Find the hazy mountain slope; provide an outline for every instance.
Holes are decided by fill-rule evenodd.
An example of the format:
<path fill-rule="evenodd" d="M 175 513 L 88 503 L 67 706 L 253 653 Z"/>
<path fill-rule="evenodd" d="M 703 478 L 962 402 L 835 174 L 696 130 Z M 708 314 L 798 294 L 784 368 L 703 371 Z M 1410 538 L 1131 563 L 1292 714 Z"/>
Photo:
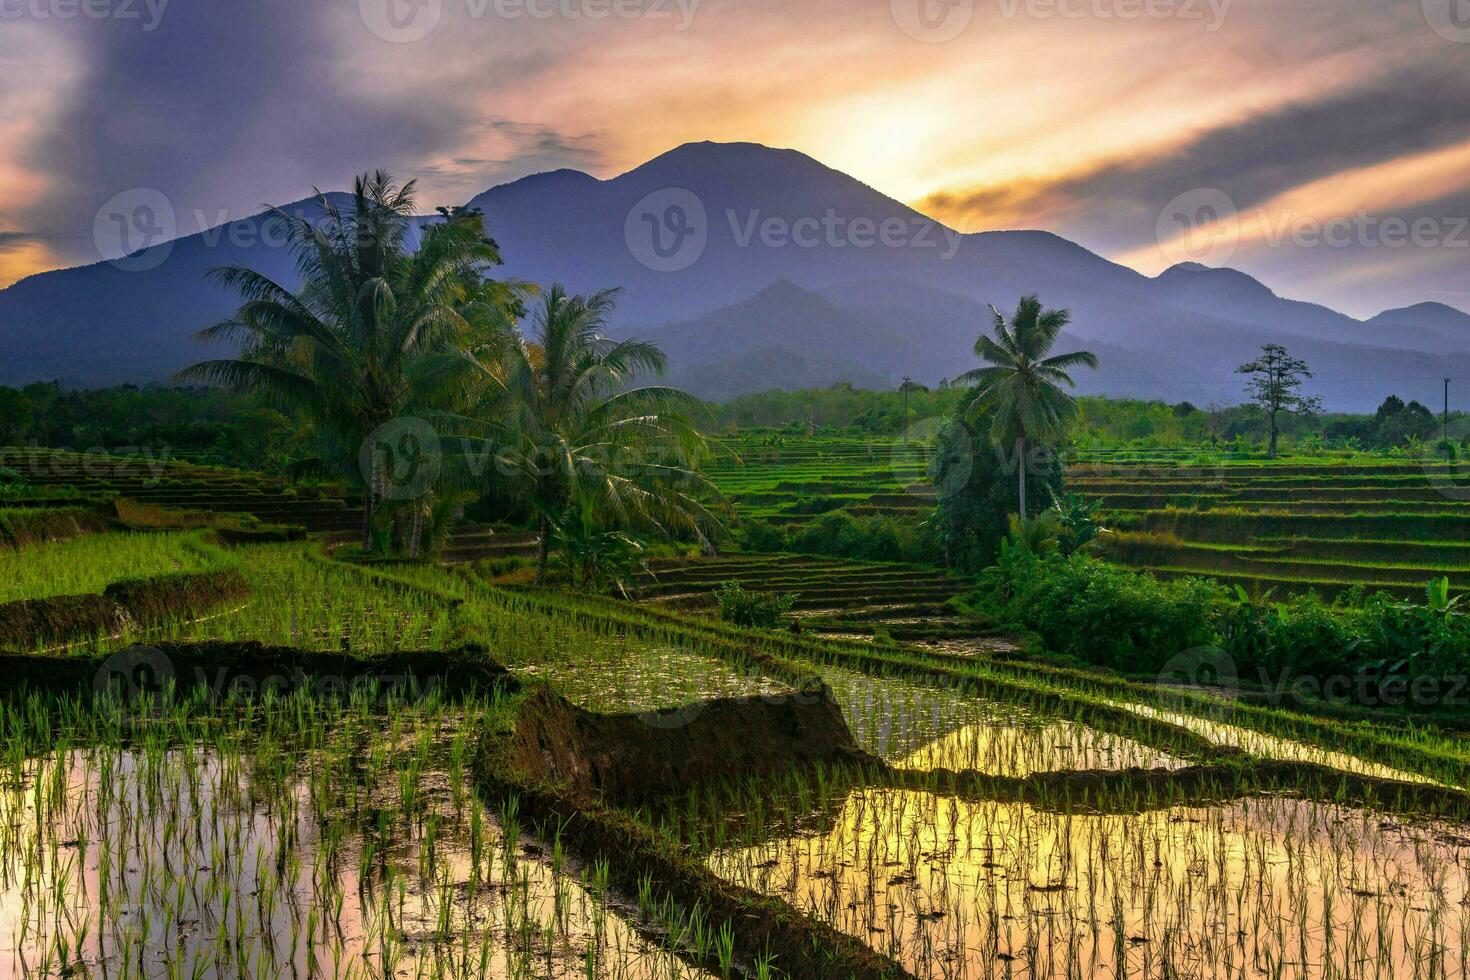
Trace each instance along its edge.
<path fill-rule="evenodd" d="M 1281 334 L 1307 336 L 1334 342 L 1438 351 L 1444 348 L 1444 338 L 1434 331 L 1413 326 L 1388 335 L 1379 325 L 1358 320 L 1321 305 L 1279 297 L 1265 285 L 1248 274 L 1230 268 L 1212 268 L 1187 261 L 1167 269 L 1155 279 L 1155 295 L 1171 305 L 1227 320 L 1256 324 Z"/>
<path fill-rule="evenodd" d="M 282 246 L 277 224 L 258 214 L 141 251 L 117 263 L 105 262 L 31 276 L 0 292 L 0 384 L 15 384 L 41 379 L 59 379 L 80 385 L 167 380 L 174 372 L 194 361 L 229 353 L 227 346 L 201 344 L 193 335 L 229 315 L 238 305 L 236 298 L 206 279 L 211 268 L 244 264 L 288 285 L 296 282 L 294 262 Z M 286 212 L 316 220 L 320 213 L 313 200 L 285 206 Z M 334 194 L 339 205 L 349 199 L 346 194 Z"/>
<path fill-rule="evenodd" d="M 1397 338 L 1404 335 L 1406 331 L 1428 332 L 1442 339 L 1448 349 L 1462 351 L 1470 347 L 1470 315 L 1447 305 L 1436 302 L 1423 302 L 1409 307 L 1386 310 L 1365 321 L 1370 325 L 1382 331 L 1384 336 Z"/>
<path fill-rule="evenodd" d="M 986 302 L 1010 309 L 1021 295 L 1037 292 L 1047 305 L 1072 310 L 1071 333 L 1105 356 L 1103 371 L 1084 380 L 1089 389 L 1190 400 L 1238 400 L 1240 387 L 1232 369 L 1266 341 L 1283 342 L 1313 363 L 1330 407 L 1371 409 L 1389 388 L 1417 397 L 1414 379 L 1466 374 L 1470 364 L 1470 317 L 1434 303 L 1386 313 L 1366 323 L 1321 306 L 1283 299 L 1246 274 L 1185 265 L 1150 279 L 1050 233 L 1018 230 L 961 236 L 863 184 L 800 153 L 755 145 L 699 143 L 682 146 L 608 181 L 564 169 L 493 188 L 475 198 L 508 262 L 499 275 L 566 284 L 576 291 L 620 285 L 624 290 L 614 328 L 620 334 L 657 332 L 688 368 L 722 363 L 756 351 L 785 350 L 819 375 L 846 369 L 889 380 L 909 374 L 931 382 L 971 366 L 975 328 L 987 322 Z M 270 244 L 237 244 L 249 235 L 229 231 L 180 240 L 157 269 L 125 273 L 105 263 L 30 278 L 0 292 L 0 384 L 55 376 L 81 383 L 160 379 L 208 352 L 191 335 L 228 312 L 234 301 L 202 278 L 212 266 L 243 261 L 290 283 L 290 261 Z M 841 315 L 813 307 L 811 293 L 820 292 Z M 695 328 L 710 315 L 718 327 Z"/>

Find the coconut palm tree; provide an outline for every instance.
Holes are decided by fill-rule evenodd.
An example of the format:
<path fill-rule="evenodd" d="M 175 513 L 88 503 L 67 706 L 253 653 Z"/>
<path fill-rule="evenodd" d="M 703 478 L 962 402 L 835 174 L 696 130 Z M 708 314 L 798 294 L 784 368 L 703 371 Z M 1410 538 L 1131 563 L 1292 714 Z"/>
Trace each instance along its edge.
<path fill-rule="evenodd" d="M 182 371 L 180 377 L 260 394 L 314 427 L 323 448 L 323 465 L 363 487 L 363 544 L 370 546 L 374 505 L 383 495 L 386 476 L 377 450 L 364 444 L 383 425 L 437 401 L 428 381 L 438 376 L 420 369 L 425 358 L 456 346 L 472 330 L 464 311 L 477 298 L 468 292 L 488 267 L 500 263 L 499 249 L 485 234 L 481 215 L 472 211 L 448 212 L 418 235 L 414 212 L 414 181 L 399 187 L 388 173 L 359 176 L 345 208 L 318 190 L 315 200 L 320 216 L 316 221 L 271 208 L 271 219 L 281 224 L 302 285 L 294 291 L 253 270 L 237 266 L 213 269 L 210 278 L 238 294 L 242 303 L 232 317 L 201 332 L 201 339 L 239 342 L 239 357 L 204 361 Z"/>
<path fill-rule="evenodd" d="M 1019 513 L 1023 522 L 1026 518 L 1026 481 L 1027 451 L 1032 443 L 1058 442 L 1076 409 L 1075 399 L 1060 386 L 1076 387 L 1067 370 L 1076 366 L 1097 367 L 1098 357 L 1087 350 L 1048 357 L 1055 340 L 1070 318 L 1068 310 L 1044 310 L 1037 296 L 1022 297 L 1010 321 L 992 305 L 994 338 L 981 333 L 974 346 L 975 354 L 990 365 L 963 373 L 955 382 L 974 386 L 962 402 L 961 413 L 992 412 L 991 437 L 999 444 L 1014 439 L 1019 480 Z"/>
<path fill-rule="evenodd" d="M 570 295 L 559 285 L 544 292 L 531 315 L 532 337 L 518 339 L 504 359 L 484 363 L 480 372 L 488 405 L 460 419 L 468 429 L 483 432 L 492 444 L 496 473 L 510 478 L 535 515 L 541 538 L 536 571 L 538 582 L 544 577 L 552 535 L 575 534 L 572 525 L 593 513 L 601 526 L 667 535 L 685 532 L 706 543 L 721 524 L 706 502 L 718 496 L 695 465 L 705 446 L 704 439 L 682 416 L 699 405 L 693 397 L 670 387 L 636 385 L 638 375 L 663 372 L 666 358 L 657 346 L 636 340 L 612 341 L 605 332 L 618 290 L 605 290 L 585 296 Z"/>

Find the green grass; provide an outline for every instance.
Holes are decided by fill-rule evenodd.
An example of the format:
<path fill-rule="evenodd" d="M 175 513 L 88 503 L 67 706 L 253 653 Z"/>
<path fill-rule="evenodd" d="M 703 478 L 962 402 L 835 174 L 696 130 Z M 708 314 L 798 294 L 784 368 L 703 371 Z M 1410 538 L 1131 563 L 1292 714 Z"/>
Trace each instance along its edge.
<path fill-rule="evenodd" d="M 4 556 L 5 574 L 0 580 L 0 602 L 70 595 L 99 593 L 115 581 L 179 572 L 202 572 L 218 568 L 231 560 L 219 549 L 206 543 L 197 532 L 177 533 L 128 533 L 92 535 L 64 541 L 30 546 Z"/>

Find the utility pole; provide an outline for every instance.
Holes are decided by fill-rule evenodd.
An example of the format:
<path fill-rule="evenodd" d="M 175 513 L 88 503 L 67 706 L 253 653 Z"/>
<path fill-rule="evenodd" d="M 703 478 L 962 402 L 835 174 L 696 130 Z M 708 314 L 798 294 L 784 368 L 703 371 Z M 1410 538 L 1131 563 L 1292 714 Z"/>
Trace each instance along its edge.
<path fill-rule="evenodd" d="M 910 387 L 912 383 L 912 378 L 905 375 L 901 388 L 903 395 L 903 443 L 907 445 L 907 435 L 909 422 L 908 401 Z"/>
<path fill-rule="evenodd" d="M 1448 436 L 1448 397 L 1449 387 L 1451 379 L 1447 377 L 1442 380 L 1444 380 L 1443 438 L 1443 447 L 1447 462 L 1450 458 L 1451 449 Z"/>

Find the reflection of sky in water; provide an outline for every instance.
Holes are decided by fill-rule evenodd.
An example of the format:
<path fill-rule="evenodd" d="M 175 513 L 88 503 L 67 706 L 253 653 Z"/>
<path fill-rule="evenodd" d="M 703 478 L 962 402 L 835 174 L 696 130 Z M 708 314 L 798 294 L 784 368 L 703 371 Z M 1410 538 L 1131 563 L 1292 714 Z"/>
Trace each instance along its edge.
<path fill-rule="evenodd" d="M 892 956 L 920 977 L 1311 977 L 1463 977 L 1470 925 L 1467 891 L 1470 842 L 1441 828 L 1404 827 L 1378 814 L 1282 798 L 1256 798 L 1216 807 L 1178 808 L 1127 816 L 1066 815 L 1036 811 L 1022 804 L 976 803 L 901 790 L 862 790 L 851 794 L 831 830 L 717 853 L 709 861 L 719 874 L 789 902 Z"/>
<path fill-rule="evenodd" d="M 383 787 L 363 787 L 341 822 L 319 823 L 312 798 L 314 779 L 287 777 L 285 794 L 251 777 L 251 758 L 181 750 L 152 756 L 103 749 L 26 763 L 24 784 L 0 791 L 0 976 L 56 975 L 59 944 L 78 950 L 87 973 L 154 978 L 205 976 L 389 976 L 585 977 L 590 959 L 596 977 L 667 978 L 701 975 L 649 945 L 573 878 L 555 875 L 546 858 L 519 853 L 510 867 L 495 817 L 481 811 L 480 876 L 475 875 L 470 825 L 478 803 L 471 795 L 458 813 L 443 777 L 425 781 L 429 815 L 407 827 L 400 816 L 390 817 L 388 846 L 377 840 L 375 812 L 398 809 L 396 779 Z M 375 849 L 365 881 L 360 875 L 366 847 Z"/>
<path fill-rule="evenodd" d="M 1283 761 L 1312 763 L 1347 772 L 1380 778 L 1422 783 L 1435 782 L 1423 776 L 1363 760 L 1347 754 L 1287 739 L 1276 737 L 1208 718 L 1203 718 L 1138 703 L 1125 703 L 1118 705 L 1142 717 L 1166 722 L 1179 726 L 1204 737 L 1218 745 L 1236 747 L 1258 757 Z"/>
<path fill-rule="evenodd" d="M 860 746 L 900 768 L 974 770 L 993 775 L 1024 776 L 1037 772 L 1081 769 L 1178 768 L 1189 763 L 1126 737 L 1101 732 L 1070 721 L 1043 717 L 1019 708 L 891 678 L 877 678 L 836 668 L 824 668 L 821 675 L 830 683 Z"/>

